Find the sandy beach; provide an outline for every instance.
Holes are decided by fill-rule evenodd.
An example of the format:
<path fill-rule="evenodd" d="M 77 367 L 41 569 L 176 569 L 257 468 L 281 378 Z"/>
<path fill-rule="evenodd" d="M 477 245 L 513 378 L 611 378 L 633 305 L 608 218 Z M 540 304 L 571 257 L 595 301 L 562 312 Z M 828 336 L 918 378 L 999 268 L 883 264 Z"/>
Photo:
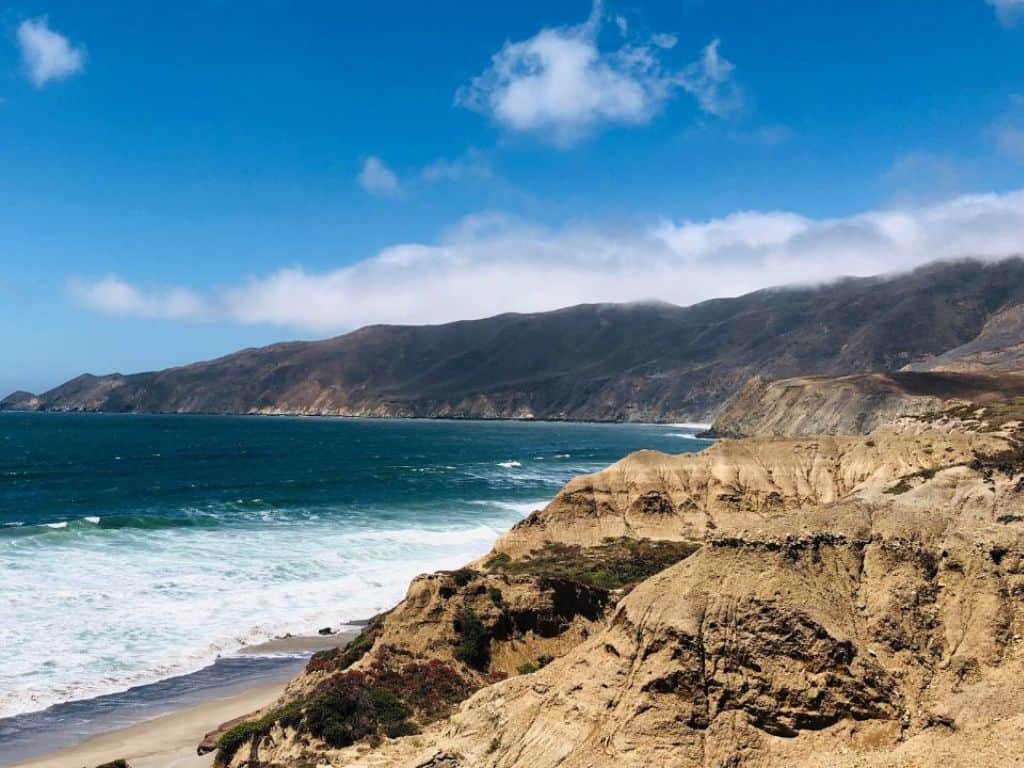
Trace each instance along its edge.
<path fill-rule="evenodd" d="M 92 736 L 79 743 L 12 764 L 7 768 L 89 768 L 121 758 L 126 759 L 133 768 L 206 768 L 213 764 L 213 753 L 197 756 L 196 748 L 205 735 L 227 721 L 244 716 L 270 704 L 280 695 L 294 673 L 288 672 L 280 674 L 280 679 L 270 682 L 264 680 L 244 690 L 222 691 L 225 695 L 133 725 Z M 354 629 L 329 636 L 301 636 L 280 638 L 240 650 L 239 655 L 309 652 L 344 644 L 357 634 Z"/>
<path fill-rule="evenodd" d="M 39 758 L 15 764 L 15 768 L 88 768 L 120 758 L 125 758 L 135 768 L 198 768 L 213 765 L 213 753 L 197 757 L 196 747 L 206 733 L 225 721 L 245 715 L 271 703 L 283 691 L 284 683 L 277 683 L 258 687 L 237 695 L 189 708 L 130 727 L 93 737 L 78 745 L 49 754 Z"/>

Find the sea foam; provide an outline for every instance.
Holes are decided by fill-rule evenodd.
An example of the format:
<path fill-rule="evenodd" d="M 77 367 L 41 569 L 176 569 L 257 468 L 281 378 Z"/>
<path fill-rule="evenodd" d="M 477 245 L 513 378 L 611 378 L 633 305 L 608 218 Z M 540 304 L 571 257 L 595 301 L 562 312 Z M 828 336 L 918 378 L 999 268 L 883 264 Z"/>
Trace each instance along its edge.
<path fill-rule="evenodd" d="M 105 694 L 201 669 L 243 647 L 286 633 L 300 634 L 367 618 L 398 603 L 416 574 L 461 566 L 487 552 L 501 533 L 549 500 L 572 475 L 594 471 L 639 448 L 687 451 L 693 443 L 666 436 L 662 427 L 504 423 L 400 422 L 153 416 L 7 415 L 0 422 L 0 579 L 0 649 L 0 717 Z"/>
<path fill-rule="evenodd" d="M 97 696 L 203 668 L 221 656 L 286 633 L 302 634 L 324 625 L 336 626 L 370 617 L 401 600 L 411 579 L 418 574 L 458 566 L 485 553 L 498 535 L 522 516 L 514 506 L 484 505 L 486 523 L 448 528 L 408 525 L 343 530 L 332 524 L 280 526 L 271 537 L 259 529 L 215 528 L 114 529 L 68 541 L 74 552 L 74 568 L 19 569 L 19 577 L 5 592 L 5 620 L 0 630 L 0 646 L 20 649 L 0 668 L 0 718 L 35 710 L 63 701 Z"/>

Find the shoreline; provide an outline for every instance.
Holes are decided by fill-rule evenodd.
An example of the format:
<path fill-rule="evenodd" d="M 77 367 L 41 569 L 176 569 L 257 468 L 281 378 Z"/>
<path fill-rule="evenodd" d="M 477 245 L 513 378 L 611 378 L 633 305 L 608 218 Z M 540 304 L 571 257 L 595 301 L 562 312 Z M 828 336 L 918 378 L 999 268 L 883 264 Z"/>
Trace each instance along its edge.
<path fill-rule="evenodd" d="M 183 709 L 127 727 L 100 733 L 72 746 L 46 752 L 39 756 L 11 764 L 7 768 L 87 768 L 124 758 L 134 768 L 206 768 L 213 764 L 214 752 L 199 757 L 196 749 L 205 734 L 227 721 L 244 716 L 273 702 L 284 689 L 286 682 L 277 682 L 255 687 L 241 693 Z"/>
<path fill-rule="evenodd" d="M 226 722 L 248 715 L 274 701 L 316 650 L 343 645 L 356 635 L 360 622 L 352 622 L 332 636 L 308 635 L 281 637 L 240 649 L 195 672 L 132 688 L 125 692 L 59 704 L 44 710 L 0 720 L 0 768 L 86 768 L 124 758 L 135 768 L 157 768 L 161 766 L 192 768 L 211 765 L 212 756 L 197 757 L 196 748 L 206 735 Z M 689 430 L 704 426 L 691 423 L 612 422 L 583 422 L 499 419 L 458 419 L 277 415 L 281 418 L 345 419 L 375 421 L 452 421 L 486 424 L 501 421 L 532 421 L 551 424 L 629 425 Z M 148 415 L 152 417 L 201 414 L 109 414 L 90 412 L 81 415 Z M 184 680 L 187 690 L 168 690 Z M 216 414 L 231 417 L 277 414 Z M 208 679 L 220 669 L 221 681 Z"/>
<path fill-rule="evenodd" d="M 314 652 L 346 644 L 359 633 L 358 625 L 348 626 L 331 636 L 305 635 L 278 638 L 244 648 L 196 672 L 129 689 L 123 693 L 69 702 L 0 721 L 0 735 L 13 724 L 25 724 L 3 743 L 2 768 L 87 768 L 118 759 L 126 759 L 133 768 L 206 768 L 212 764 L 213 753 L 198 757 L 196 748 L 206 735 L 227 721 L 242 717 L 273 703 Z"/>
<path fill-rule="evenodd" d="M 648 420 L 636 421 L 621 419 L 594 420 L 588 419 L 518 417 L 508 416 L 499 417 L 421 416 L 393 416 L 286 412 L 274 413 L 209 412 L 199 411 L 190 412 L 170 411 L 113 411 L 89 410 L 20 409 L 0 409 L 0 414 L 46 414 L 96 416 L 170 416 L 247 418 L 251 417 L 308 419 L 386 421 L 482 423 L 503 423 L 571 424 L 608 426 L 621 425 L 707 429 L 712 426 L 712 422 L 682 422 L 671 420 L 660 421 Z"/>

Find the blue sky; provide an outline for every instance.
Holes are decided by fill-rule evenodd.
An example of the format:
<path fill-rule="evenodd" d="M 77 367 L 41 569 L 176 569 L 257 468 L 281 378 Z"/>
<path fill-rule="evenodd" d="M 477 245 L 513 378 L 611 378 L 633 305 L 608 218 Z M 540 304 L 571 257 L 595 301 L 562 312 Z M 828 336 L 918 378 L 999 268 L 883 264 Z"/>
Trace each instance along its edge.
<path fill-rule="evenodd" d="M 135 371 L 183 363 L 281 339 L 323 337 L 372 322 L 434 322 L 593 301 L 657 298 L 683 304 L 769 285 L 908 268 L 933 258 L 1024 253 L 1024 0 L 944 0 L 937 2 L 745 2 L 733 1 L 342 4 L 208 1 L 175 3 L 25 2 L 0 11 L 0 349 L 0 389 L 44 389 L 80 372 Z"/>

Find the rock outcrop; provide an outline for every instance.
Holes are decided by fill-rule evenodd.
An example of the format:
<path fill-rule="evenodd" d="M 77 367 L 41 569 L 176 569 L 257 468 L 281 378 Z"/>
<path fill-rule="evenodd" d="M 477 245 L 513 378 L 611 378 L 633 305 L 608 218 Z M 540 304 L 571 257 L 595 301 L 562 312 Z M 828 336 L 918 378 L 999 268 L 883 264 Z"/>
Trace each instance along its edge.
<path fill-rule="evenodd" d="M 571 481 L 553 502 L 502 537 L 491 554 L 464 570 L 417 578 L 404 602 L 372 625 L 362 643 L 315 660 L 259 728 L 245 731 L 247 748 L 224 758 L 234 766 L 407 766 L 411 768 L 589 768 L 669 765 L 699 768 L 866 766 L 989 766 L 1024 749 L 1024 444 L 1011 424 L 1001 429 L 935 429 L 928 419 L 885 426 L 866 436 L 723 440 L 700 454 L 636 453 L 601 472 Z M 350 742 L 324 735 L 322 701 L 341 684 L 397 692 L 413 728 L 374 725 Z M 433 683 L 418 688 L 421 700 L 445 703 L 426 717 L 415 702 L 400 698 L 409 682 L 386 672 L 389 658 L 422 665 L 427 657 L 444 669 L 410 668 Z"/>

